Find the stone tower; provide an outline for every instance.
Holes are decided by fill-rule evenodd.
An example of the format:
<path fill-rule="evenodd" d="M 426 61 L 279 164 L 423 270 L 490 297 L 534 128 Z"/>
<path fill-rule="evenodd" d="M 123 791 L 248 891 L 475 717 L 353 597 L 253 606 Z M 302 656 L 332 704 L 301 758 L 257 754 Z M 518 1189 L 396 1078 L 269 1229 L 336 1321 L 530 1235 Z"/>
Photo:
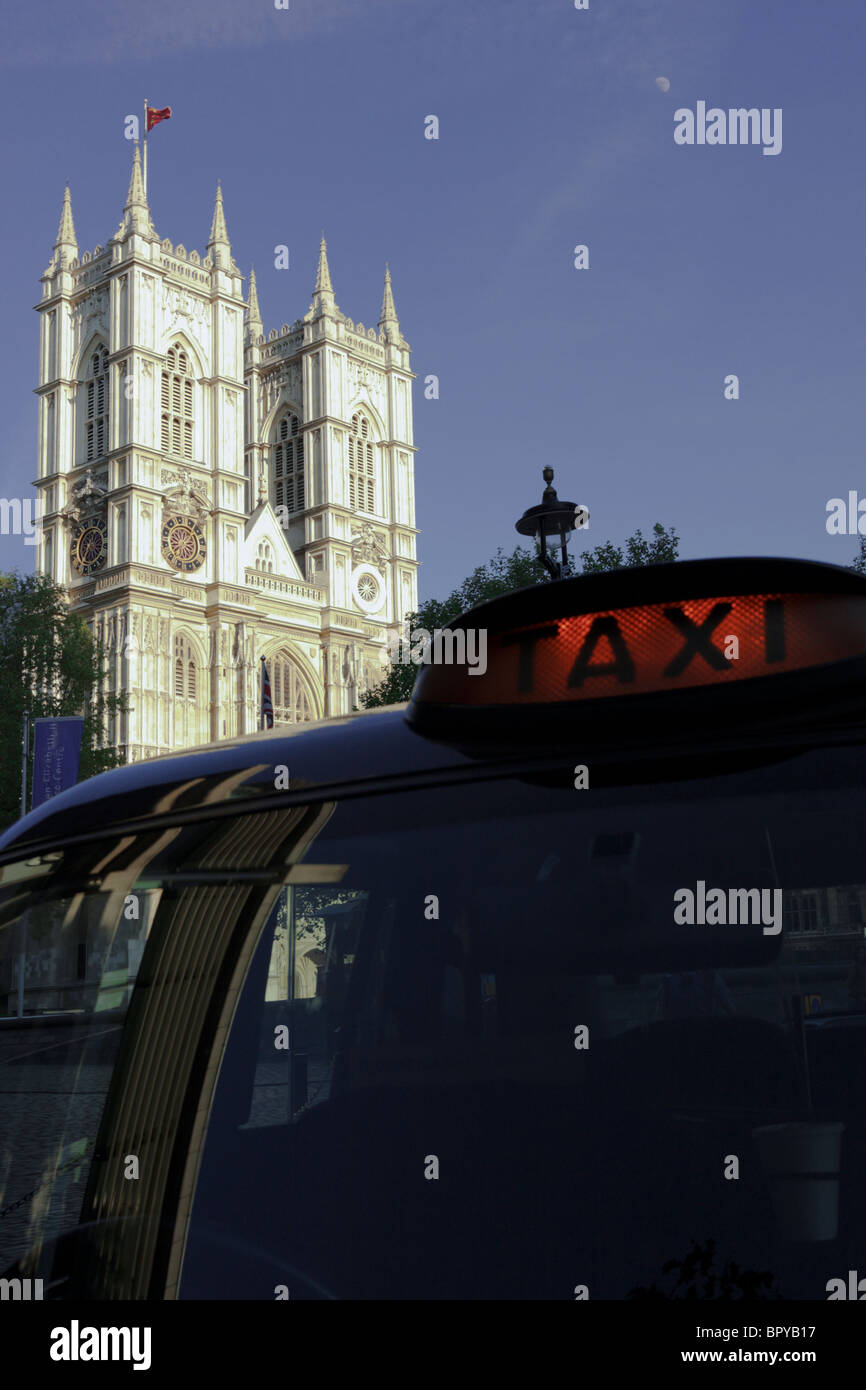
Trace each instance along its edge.
<path fill-rule="evenodd" d="M 242 275 L 233 257 L 219 185 L 205 257 L 157 236 L 145 195 L 136 145 L 123 219 L 107 246 L 79 254 L 68 187 L 51 262 L 42 278 L 37 490 L 43 520 L 39 567 L 58 582 L 108 650 L 107 689 L 127 692 L 130 708 L 107 733 L 129 761 L 252 731 L 259 723 L 259 657 L 268 663 L 277 725 L 300 722 L 354 709 L 361 692 L 380 678 L 389 634 L 417 604 L 410 348 L 400 332 L 388 270 L 378 328 L 353 323 L 336 306 L 323 237 L 311 307 L 303 318 L 264 335 L 254 274 L 245 301 Z"/>

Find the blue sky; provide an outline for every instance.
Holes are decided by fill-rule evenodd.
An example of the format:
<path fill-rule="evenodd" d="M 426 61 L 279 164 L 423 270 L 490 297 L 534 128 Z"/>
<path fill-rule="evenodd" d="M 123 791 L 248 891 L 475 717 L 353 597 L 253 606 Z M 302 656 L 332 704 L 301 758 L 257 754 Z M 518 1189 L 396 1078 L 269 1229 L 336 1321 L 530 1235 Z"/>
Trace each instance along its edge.
<path fill-rule="evenodd" d="M 157 232 L 204 253 L 218 176 L 235 257 L 245 272 L 255 262 L 265 331 L 303 315 L 310 303 L 319 233 L 325 229 L 337 303 L 354 320 L 377 322 L 386 258 L 415 373 L 416 474 L 422 597 L 443 595 L 498 548 L 517 544 L 513 521 L 541 497 L 541 467 L 553 464 L 560 495 L 591 507 L 588 546 L 661 522 L 679 530 L 682 555 L 790 554 L 848 564 L 858 538 L 826 534 L 826 501 L 866 487 L 863 459 L 866 302 L 863 295 L 866 9 L 861 0 L 726 0 L 592 0 L 586 12 L 566 0 L 294 0 L 281 12 L 268 0 L 151 0 L 138 6 L 45 0 L 37 6 L 5 7 L 0 48 L 1 378 L 5 432 L 0 458 L 0 496 L 28 496 L 35 469 L 39 278 L 50 256 L 67 178 L 81 251 L 109 240 L 122 216 L 132 153 L 122 123 L 148 99 L 174 112 L 151 136 L 149 194 Z M 676 146 L 674 110 L 707 106 L 783 108 L 783 148 L 774 158 L 751 146 Z M 4 535 L 0 568 L 33 569 L 34 549 Z M 290 247 L 291 269 L 273 270 L 273 246 Z M 739 375 L 740 400 L 723 399 L 726 374 Z M 435 372 L 441 398 L 425 401 L 422 381 Z M 573 267 L 576 244 L 589 245 L 590 269 Z M 439 116 L 440 139 L 424 140 L 424 119 Z"/>

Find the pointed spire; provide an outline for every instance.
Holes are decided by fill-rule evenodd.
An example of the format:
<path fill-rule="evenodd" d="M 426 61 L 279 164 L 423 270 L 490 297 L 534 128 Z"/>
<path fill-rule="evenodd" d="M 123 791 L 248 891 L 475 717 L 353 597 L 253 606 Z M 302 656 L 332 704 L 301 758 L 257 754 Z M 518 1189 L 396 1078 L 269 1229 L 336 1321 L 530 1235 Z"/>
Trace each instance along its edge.
<path fill-rule="evenodd" d="M 333 290 L 327 258 L 326 240 L 323 232 L 321 237 L 314 295 L 324 293 L 333 294 Z"/>
<path fill-rule="evenodd" d="M 219 243 L 230 244 L 225 221 L 221 188 L 221 182 L 218 180 L 214 211 L 208 244 L 208 248 Z"/>
<path fill-rule="evenodd" d="M 70 246 L 74 248 L 74 254 L 77 254 L 77 240 L 75 231 L 71 206 L 71 200 L 69 184 L 67 183 L 64 194 L 64 199 L 55 246 Z"/>
<path fill-rule="evenodd" d="M 333 313 L 338 312 L 335 300 L 327 257 L 326 239 L 323 232 L 321 237 L 316 278 L 311 307 L 304 319 L 308 322 L 327 312 Z"/>
<path fill-rule="evenodd" d="M 52 258 L 49 270 L 68 265 L 78 254 L 78 249 L 72 214 L 69 184 L 67 183 L 64 194 L 64 199 Z"/>
<path fill-rule="evenodd" d="M 134 207 L 147 207 L 144 190 L 138 142 L 135 141 L 133 163 L 127 200 L 124 211 Z"/>
<path fill-rule="evenodd" d="M 212 257 L 214 266 L 220 269 L 228 270 L 232 268 L 231 248 L 227 230 L 223 206 L 221 184 L 218 180 L 214 210 L 207 250 Z"/>
<path fill-rule="evenodd" d="M 263 328 L 257 293 L 257 286 L 254 268 L 251 266 L 249 282 L 249 291 L 247 309 L 247 326 L 250 337 L 254 337 L 261 333 Z"/>
<path fill-rule="evenodd" d="M 143 235 L 153 235 L 154 231 L 144 190 L 138 142 L 135 141 L 133 162 L 127 198 L 124 208 L 124 216 L 119 231 L 119 237 L 131 232 Z"/>
<path fill-rule="evenodd" d="M 254 267 L 251 266 L 249 290 L 248 306 L 250 321 L 261 323 L 261 318 L 257 294 L 257 285 Z"/>
<path fill-rule="evenodd" d="M 398 320 L 393 297 L 390 272 L 388 265 L 386 262 L 384 291 L 379 326 L 393 325 L 398 327 Z"/>

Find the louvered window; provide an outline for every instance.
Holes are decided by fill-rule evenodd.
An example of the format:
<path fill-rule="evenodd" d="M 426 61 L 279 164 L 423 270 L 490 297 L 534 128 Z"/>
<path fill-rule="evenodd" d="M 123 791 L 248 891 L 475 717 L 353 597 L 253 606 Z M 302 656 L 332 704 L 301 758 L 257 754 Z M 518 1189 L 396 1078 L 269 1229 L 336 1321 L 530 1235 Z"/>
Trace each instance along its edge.
<path fill-rule="evenodd" d="M 175 636 L 173 649 L 174 667 L 173 737 L 174 747 L 192 747 L 206 740 L 206 712 L 198 698 L 198 678 L 199 668 L 192 642 L 187 635 L 182 633 Z"/>
<path fill-rule="evenodd" d="M 175 698 L 195 700 L 197 687 L 197 672 L 192 647 L 189 639 L 182 635 L 176 635 L 174 644 Z"/>
<path fill-rule="evenodd" d="M 274 507 L 284 506 L 289 514 L 302 511 L 305 505 L 304 443 L 298 418 L 294 415 L 284 415 L 278 423 L 273 454 Z"/>
<path fill-rule="evenodd" d="M 351 509 L 371 512 L 375 511 L 375 480 L 374 447 L 369 437 L 370 433 L 369 421 L 365 416 L 356 414 L 352 418 L 352 422 L 348 445 L 349 481 L 349 504 Z"/>
<path fill-rule="evenodd" d="M 187 459 L 193 459 L 194 421 L 194 394 L 188 354 L 177 344 L 167 352 L 166 369 L 162 374 L 161 413 L 161 436 L 163 452 Z"/>
<path fill-rule="evenodd" d="M 86 383 L 86 456 L 88 462 L 95 461 L 103 457 L 108 447 L 108 355 L 105 347 L 99 347 L 93 354 L 90 360 L 90 376 Z"/>

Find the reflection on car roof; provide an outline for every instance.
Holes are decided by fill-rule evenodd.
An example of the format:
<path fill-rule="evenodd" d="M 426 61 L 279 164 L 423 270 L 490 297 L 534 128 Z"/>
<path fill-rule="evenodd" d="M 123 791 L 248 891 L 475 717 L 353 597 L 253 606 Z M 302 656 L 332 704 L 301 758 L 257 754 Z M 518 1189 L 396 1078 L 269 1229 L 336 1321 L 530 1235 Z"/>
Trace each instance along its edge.
<path fill-rule="evenodd" d="M 17 845 L 86 834 L 99 828 L 197 806 L 240 801 L 275 791 L 275 769 L 287 767 L 290 787 L 294 791 L 373 781 L 467 765 L 468 758 L 453 749 L 430 741 L 407 727 L 402 704 L 285 728 L 251 734 L 130 764 L 90 778 L 51 799 L 9 828 L 0 839 L 0 854 Z"/>

